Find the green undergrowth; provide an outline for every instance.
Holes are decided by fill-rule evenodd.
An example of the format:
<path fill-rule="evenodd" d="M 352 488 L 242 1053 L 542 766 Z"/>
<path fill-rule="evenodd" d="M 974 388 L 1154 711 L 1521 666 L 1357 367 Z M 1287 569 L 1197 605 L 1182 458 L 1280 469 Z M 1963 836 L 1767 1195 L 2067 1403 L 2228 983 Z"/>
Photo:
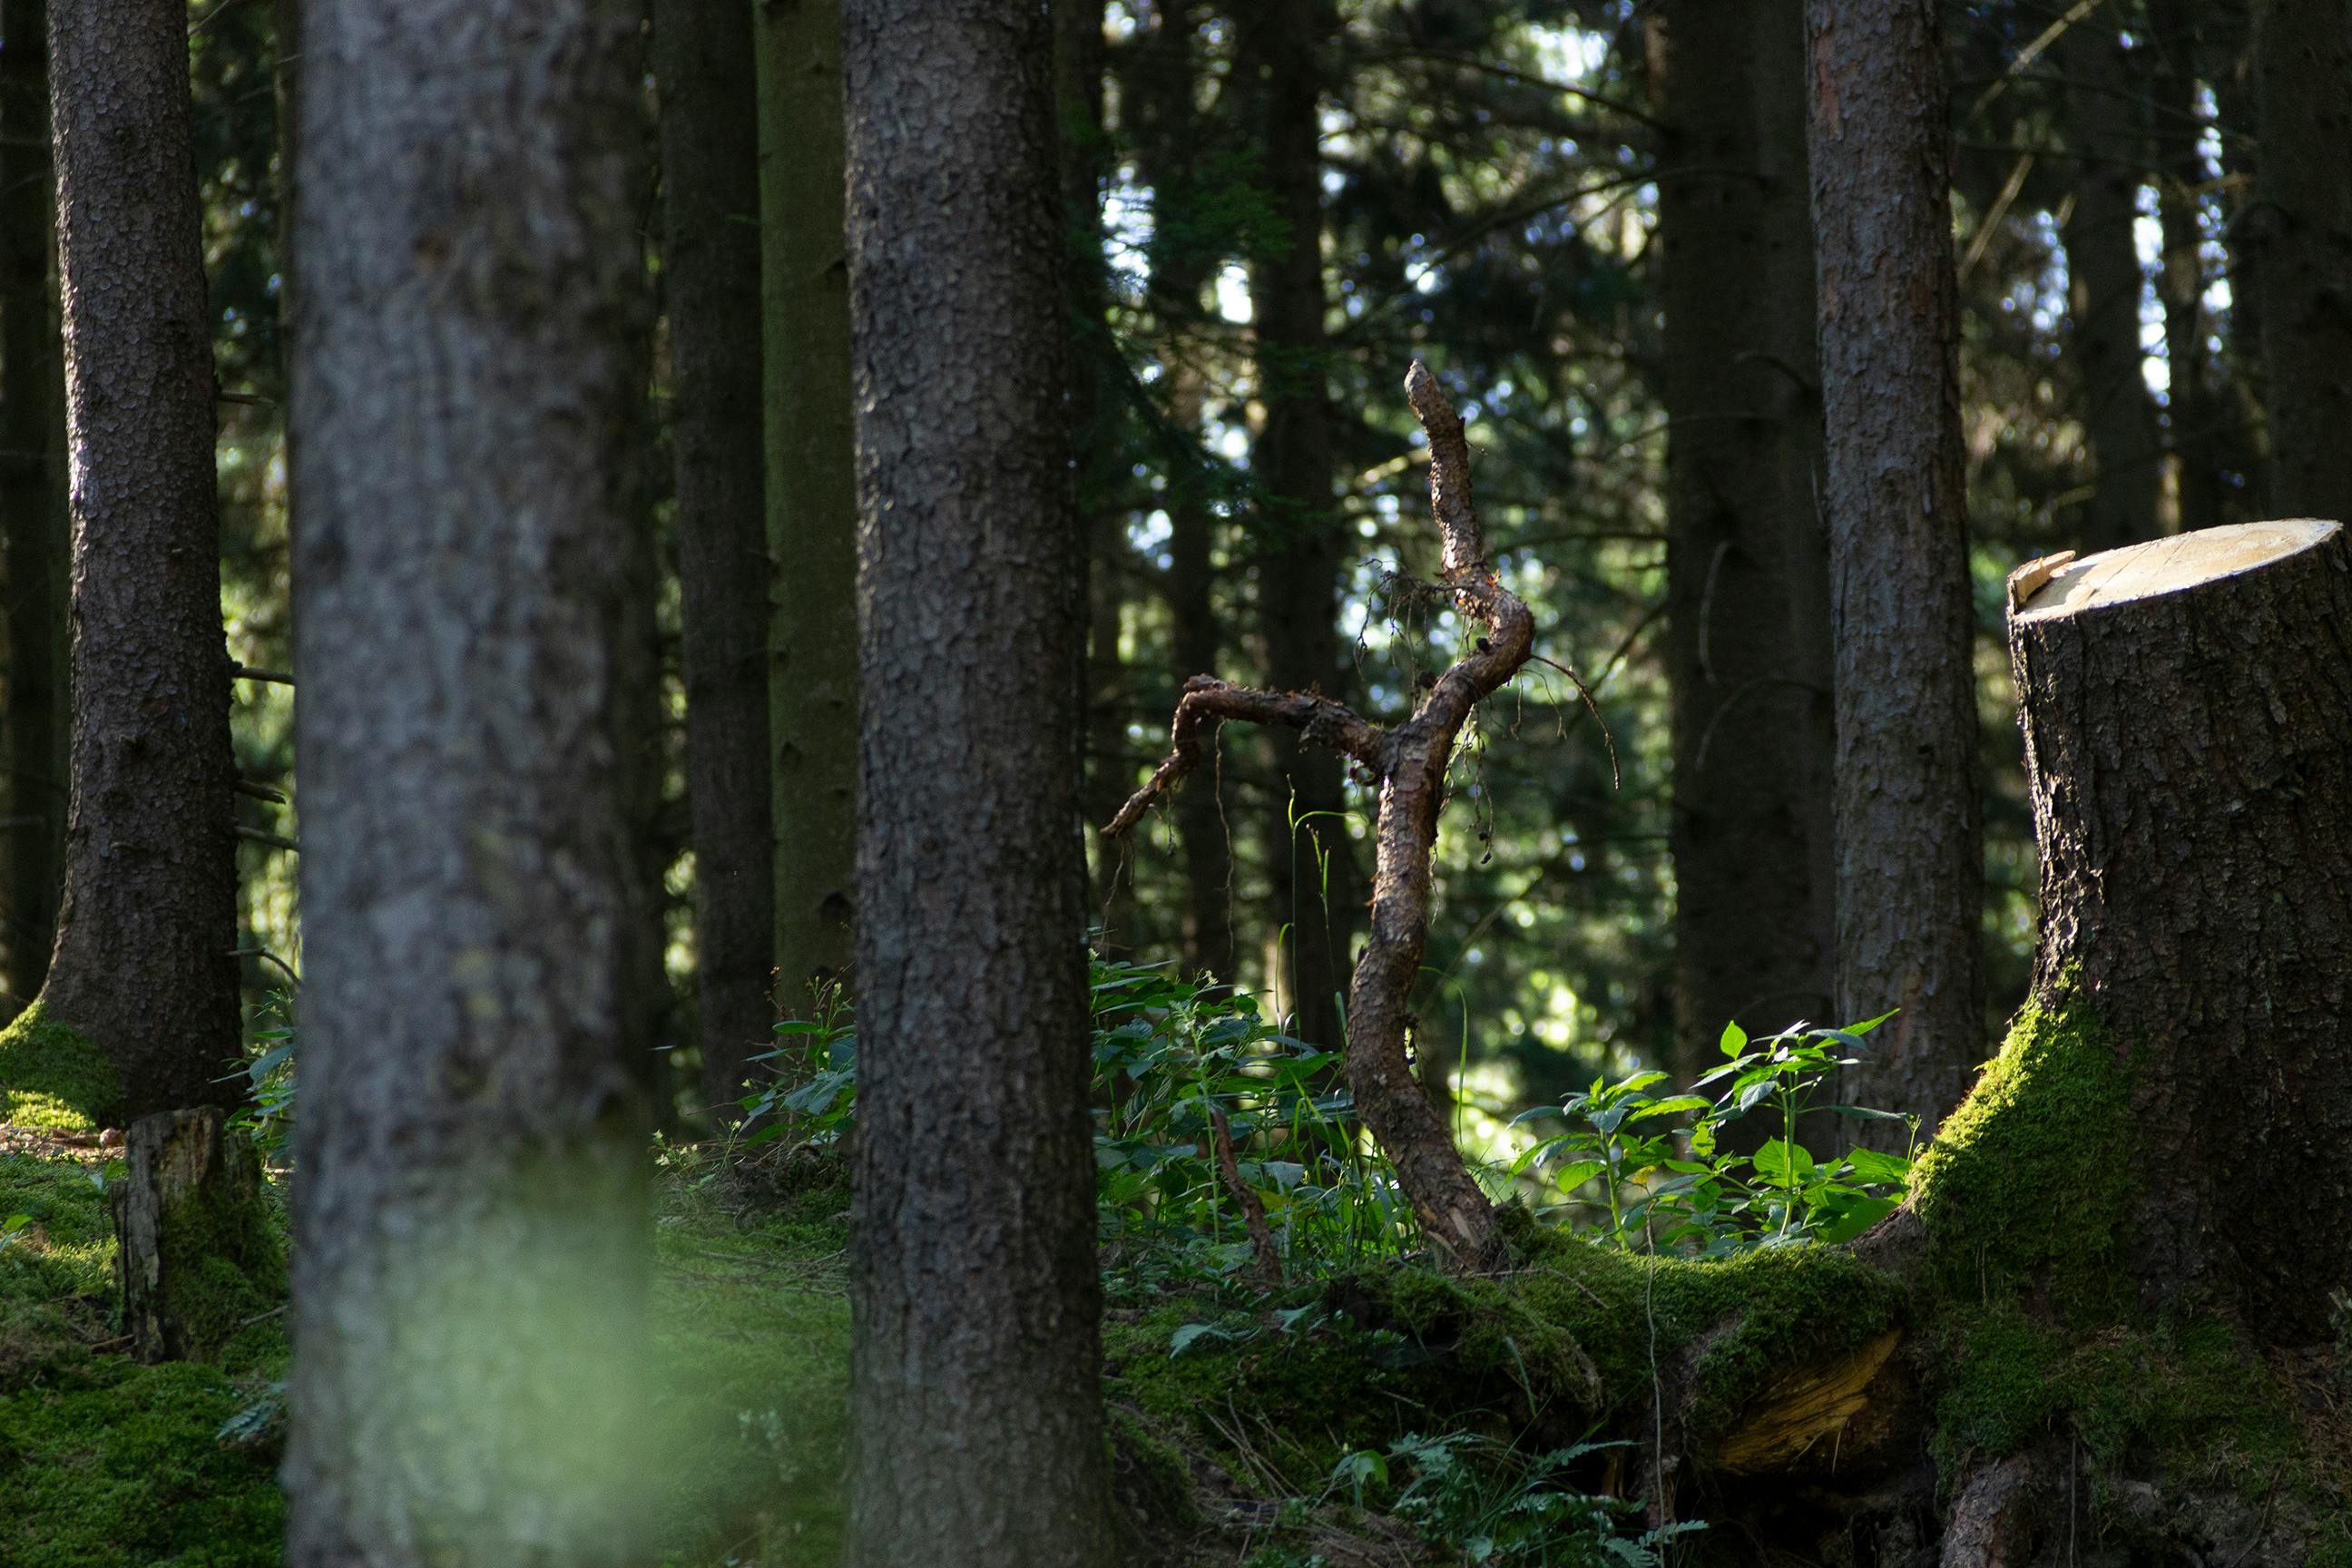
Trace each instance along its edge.
<path fill-rule="evenodd" d="M 93 1044 L 68 1026 L 51 1019 L 37 1000 L 0 1030 L 0 1122 L 62 1131 L 93 1131 L 118 1123 L 121 1087 L 111 1066 Z"/>

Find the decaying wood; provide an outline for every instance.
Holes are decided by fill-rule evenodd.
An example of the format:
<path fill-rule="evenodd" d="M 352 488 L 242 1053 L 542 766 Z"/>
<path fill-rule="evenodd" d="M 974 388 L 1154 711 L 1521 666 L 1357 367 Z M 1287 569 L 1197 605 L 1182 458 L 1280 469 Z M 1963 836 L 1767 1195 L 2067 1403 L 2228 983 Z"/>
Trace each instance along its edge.
<path fill-rule="evenodd" d="M 1903 1338 L 1893 1329 L 1874 1337 L 1849 1356 L 1825 1365 L 1804 1366 L 1775 1384 L 1742 1415 L 1738 1426 L 1715 1447 L 1714 1468 L 1736 1475 L 1782 1473 L 1815 1454 L 1835 1460 L 1843 1452 L 1849 1432 L 1857 1427 L 1885 1428 L 1890 1413 L 1882 1407 L 1874 1411 L 1873 1390 Z"/>
<path fill-rule="evenodd" d="M 1261 692 L 1202 676 L 1188 680 L 1172 725 L 1171 753 L 1103 831 L 1111 837 L 1129 832 L 1155 798 L 1174 786 L 1198 760 L 1203 721 L 1236 718 L 1286 727 L 1362 764 L 1379 782 L 1375 875 L 1368 943 L 1354 970 L 1349 995 L 1347 1070 L 1357 1110 L 1387 1153 L 1434 1255 L 1450 1268 L 1473 1272 L 1497 1261 L 1501 1250 L 1494 1206 L 1471 1175 L 1408 1059 L 1409 998 L 1427 936 L 1433 856 L 1447 766 L 1461 730 L 1476 703 L 1509 681 L 1532 653 L 1533 622 L 1528 608 L 1492 571 L 1472 496 L 1466 437 L 1458 416 L 1425 366 L 1415 361 L 1406 379 L 1407 395 L 1430 440 L 1432 510 L 1441 538 L 1443 581 L 1462 616 L 1486 628 L 1451 667 L 1424 688 L 1412 717 L 1386 731 L 1317 692 Z"/>
<path fill-rule="evenodd" d="M 1258 1275 L 1266 1283 L 1278 1286 L 1283 1280 L 1283 1268 L 1262 1199 L 1243 1179 L 1232 1139 L 1229 1120 L 1222 1109 L 1212 1108 L 1211 1114 L 1215 1155 L 1223 1184 L 1243 1215 Z"/>
<path fill-rule="evenodd" d="M 253 1215 L 261 1200 L 261 1167 L 254 1150 L 242 1135 L 226 1130 L 225 1111 L 211 1106 L 150 1115 L 131 1124 L 126 1141 L 127 1173 L 109 1189 L 118 1246 L 116 1278 L 131 1358 L 144 1363 L 204 1357 L 217 1347 L 213 1339 L 237 1325 L 209 1312 L 192 1291 L 217 1289 L 217 1281 L 198 1277 L 194 1270 L 223 1257 L 238 1267 L 260 1267 L 262 1258 L 238 1256 L 240 1239 L 259 1249 L 261 1228 Z"/>

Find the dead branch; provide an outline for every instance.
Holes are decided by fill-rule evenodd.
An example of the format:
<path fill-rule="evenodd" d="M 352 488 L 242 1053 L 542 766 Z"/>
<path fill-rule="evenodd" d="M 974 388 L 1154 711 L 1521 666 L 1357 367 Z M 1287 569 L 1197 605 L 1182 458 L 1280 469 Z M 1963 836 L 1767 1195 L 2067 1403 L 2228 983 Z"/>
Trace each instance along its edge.
<path fill-rule="evenodd" d="M 1265 1284 L 1279 1286 L 1283 1281 L 1282 1265 L 1264 1205 L 1257 1193 L 1244 1181 L 1237 1162 L 1226 1113 L 1220 1108 L 1212 1108 L 1211 1112 L 1215 1156 L 1223 1184 L 1241 1211 L 1252 1247 L 1258 1274 Z"/>
<path fill-rule="evenodd" d="M 1447 769 L 1460 731 L 1476 703 L 1509 681 L 1532 655 L 1533 622 L 1528 609 L 1491 570 L 1471 490 L 1468 445 L 1460 418 L 1428 370 L 1416 360 L 1405 379 L 1407 395 L 1430 440 L 1432 510 L 1441 539 L 1444 586 L 1465 618 L 1484 627 L 1449 668 L 1424 687 L 1411 718 L 1389 731 L 1316 693 L 1258 692 L 1199 675 L 1187 682 L 1172 724 L 1171 753 L 1103 831 L 1122 835 L 1195 763 L 1201 749 L 1200 728 L 1206 720 L 1244 719 L 1297 729 L 1306 739 L 1350 757 L 1373 773 L 1379 785 L 1375 875 L 1369 940 L 1349 990 L 1348 1071 L 1356 1108 L 1389 1157 L 1433 1252 L 1452 1268 L 1477 1272 L 1500 1261 L 1502 1248 L 1494 1205 L 1473 1178 L 1408 1059 L 1409 1000 L 1427 937 L 1433 850 Z"/>

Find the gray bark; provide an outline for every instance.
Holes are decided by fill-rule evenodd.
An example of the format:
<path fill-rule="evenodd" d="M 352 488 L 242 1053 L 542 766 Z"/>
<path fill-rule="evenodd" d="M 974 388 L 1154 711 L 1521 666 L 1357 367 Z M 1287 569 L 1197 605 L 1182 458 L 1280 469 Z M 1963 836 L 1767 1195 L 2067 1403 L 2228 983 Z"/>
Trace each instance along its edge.
<path fill-rule="evenodd" d="M 857 0 L 845 13 L 858 480 L 861 700 L 858 991 L 861 1074 L 853 1256 L 852 1446 L 847 1563 L 855 1568 L 948 1561 L 975 1568 L 1096 1568 L 1112 1554 L 1099 1391 L 1094 1194 L 1087 1113 L 1084 863 L 1076 838 L 1083 542 L 1070 473 L 1067 333 L 1047 10 L 973 0 Z"/>
<path fill-rule="evenodd" d="M 1280 249 L 1254 262 L 1255 365 L 1266 416 L 1251 460 L 1260 496 L 1257 520 L 1258 615 L 1270 686 L 1346 698 L 1352 685 L 1342 661 L 1337 622 L 1345 524 L 1334 503 L 1335 436 L 1328 383 L 1322 240 L 1319 42 L 1333 24 L 1324 0 L 1269 0 L 1252 21 L 1251 54 L 1259 70 L 1260 130 L 1269 195 L 1287 231 Z M 1287 926 L 1275 990 L 1300 1037 L 1330 1049 L 1342 1044 L 1341 1005 L 1364 916 L 1362 878 L 1342 816 L 1347 805 L 1339 761 L 1279 731 L 1270 737 L 1277 767 L 1264 822 L 1271 915 Z"/>
<path fill-rule="evenodd" d="M 50 19 L 52 108 L 57 164 L 71 497 L 71 787 L 64 896 L 56 949 L 41 996 L 49 1013 L 99 1044 L 117 1068 L 126 1116 L 181 1108 L 212 1098 L 237 1049 L 239 1030 L 228 666 L 220 616 L 213 374 L 183 6 L 174 0 L 107 0 L 60 8 Z"/>
<path fill-rule="evenodd" d="M 1665 137 L 1658 184 L 1665 323 L 1664 396 L 1669 422 L 1668 670 L 1673 694 L 1677 1063 L 1686 1070 L 1717 1059 L 1714 1044 L 1728 1020 L 1759 1035 L 1832 1010 L 1832 662 L 1827 540 L 1817 495 L 1822 437 L 1805 127 L 1802 0 L 1677 0 L 1663 11 Z"/>
<path fill-rule="evenodd" d="M 2352 5 L 2346 0 L 2265 0 L 2257 13 L 2252 64 L 2261 127 L 2257 183 L 2261 319 L 2273 506 L 2279 512 L 2352 521 L 2352 182 L 2344 175 L 2352 153 Z"/>
<path fill-rule="evenodd" d="M 289 1563 L 509 1567 L 642 1562 L 642 1414 L 630 1390 L 643 1345 L 645 1113 L 633 1000 L 636 864 L 617 734 L 627 596 L 646 591 L 626 567 L 636 491 L 625 468 L 638 392 L 636 8 L 625 0 L 315 0 L 306 16 L 297 252 L 302 270 L 295 374 L 299 735 L 309 848 L 301 866 L 307 952 L 289 1462 Z"/>
<path fill-rule="evenodd" d="M 730 1106 L 742 1083 L 747 1058 L 772 1043 L 775 881 L 767 645 L 771 580 L 763 500 L 761 333 L 751 329 L 761 310 L 757 76 L 751 15 L 737 6 L 657 0 L 655 14 L 656 71 L 660 91 L 667 295 L 687 723 L 688 784 L 695 864 L 695 934 L 705 1096 L 713 1106 Z"/>
<path fill-rule="evenodd" d="M 157 1113 L 131 1123 L 124 1147 L 125 1173 L 110 1183 L 109 1194 L 117 1244 L 115 1272 L 123 1328 L 132 1360 L 151 1365 L 166 1360 L 207 1359 L 244 1325 L 236 1313 L 250 1310 L 251 1300 L 283 1290 L 284 1255 L 266 1215 L 261 1162 L 243 1132 L 228 1129 L 226 1113 L 215 1105 Z"/>
<path fill-rule="evenodd" d="M 1929 1129 L 1958 1099 L 1984 1047 L 1979 933 L 1981 874 L 1964 460 L 1955 365 L 1958 315 L 1948 200 L 1949 131 L 1937 13 L 1929 0 L 1807 0 L 1812 71 L 1810 141 L 1820 295 L 1835 668 L 1838 1010 L 1849 1022 L 1900 1006 L 1848 1089 L 1853 1101 L 1918 1114 Z"/>
<path fill-rule="evenodd" d="M 2143 374 L 2139 317 L 2144 285 L 2135 235 L 2140 172 L 2148 160 L 2137 99 L 2140 89 L 2114 16 L 2104 10 L 2084 16 L 2060 36 L 2058 60 L 2066 79 L 2066 114 L 2074 166 L 2073 204 L 2063 235 L 2069 277 L 2070 353 L 2082 400 L 2079 412 L 2093 470 L 2093 494 L 2069 537 L 2087 550 L 2104 550 L 2150 538 L 2158 531 L 2161 481 L 2155 408 Z"/>
<path fill-rule="evenodd" d="M 774 570 L 770 673 L 774 827 L 776 1004 L 789 1015 L 807 1013 L 811 983 L 845 978 L 853 951 L 857 699 L 856 516 L 850 321 L 843 214 L 844 155 L 840 6 L 824 0 L 774 0 L 755 9 L 759 42 L 765 433 L 769 543 Z"/>
<path fill-rule="evenodd" d="M 0 0 L 0 545 L 5 563 L 7 804 L 17 823 L 5 839 L 5 986 L 10 1001 L 19 1005 L 38 994 L 52 953 L 62 887 L 68 800 L 68 568 L 62 342 L 54 270 L 56 200 L 47 80 L 46 0 Z"/>

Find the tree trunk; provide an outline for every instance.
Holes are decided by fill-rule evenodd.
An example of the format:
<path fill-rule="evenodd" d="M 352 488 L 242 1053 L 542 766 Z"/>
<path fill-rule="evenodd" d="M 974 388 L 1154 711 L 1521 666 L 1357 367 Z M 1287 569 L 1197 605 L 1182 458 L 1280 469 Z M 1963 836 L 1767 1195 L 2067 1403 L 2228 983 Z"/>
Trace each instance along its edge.
<path fill-rule="evenodd" d="M 1664 58 L 1656 60 L 1670 132 L 1663 146 L 1658 188 L 1665 321 L 1664 398 L 1669 422 L 1668 670 L 1673 698 L 1677 1065 L 1693 1077 L 1730 1020 L 1759 1035 L 1832 1010 L 1834 910 L 1831 825 L 1832 732 L 1827 540 L 1815 494 L 1822 444 L 1815 291 L 1804 136 L 1802 0 L 1727 5 L 1717 0 L 1678 0 L 1663 12 Z"/>
<path fill-rule="evenodd" d="M 812 984 L 846 979 L 853 951 L 857 744 L 856 500 L 851 383 L 852 351 L 843 211 L 844 158 L 840 6 L 819 0 L 771 0 L 754 10 L 759 60 L 761 279 L 768 545 L 772 566 L 770 682 L 775 887 L 775 1005 L 789 1016 L 806 1015 Z"/>
<path fill-rule="evenodd" d="M 1094 1194 L 1088 1140 L 1084 863 L 1076 839 L 1084 544 L 1069 471 L 1067 329 L 1047 12 L 971 0 L 860 0 L 845 12 L 860 522 L 859 1131 L 855 1181 L 850 1510 L 845 1560 L 853 1568 L 924 1562 L 1034 1568 L 1108 1563 L 1111 1542 L 1099 1392 Z"/>
<path fill-rule="evenodd" d="M 1979 939 L 1981 877 L 1964 461 L 1955 366 L 1958 313 L 1948 202 L 1949 135 L 1937 17 L 1930 0 L 1807 0 L 1812 58 L 1811 154 L 1819 273 L 1835 668 L 1838 1012 L 1849 1022 L 1901 1007 L 1847 1089 L 1852 1101 L 1916 1114 L 1929 1129 L 1958 1100 L 1984 1049 Z"/>
<path fill-rule="evenodd" d="M 2087 997 L 2128 1072 L 2133 1158 L 2140 1184 L 2129 1261 L 2146 1310 L 2192 1300 L 2226 1306 L 2270 1342 L 2309 1345 L 2327 1338 L 2332 1305 L 2318 1281 L 2352 1279 L 2352 1181 L 2339 1154 L 2352 1132 L 2352 978 L 2342 959 L 2352 948 L 2352 552 L 2336 523 L 2296 521 L 2231 526 L 2079 561 L 2060 571 L 2010 618 L 2042 870 L 2043 936 L 2034 974 L 2037 995 Z"/>
<path fill-rule="evenodd" d="M 2199 45 L 2197 0 L 2150 0 L 2149 26 L 2157 65 L 2150 82 L 2162 250 L 2156 285 L 2164 308 L 2168 387 L 2166 397 L 2167 443 L 2174 463 L 2179 531 L 2197 531 L 2227 521 L 2225 467 L 2231 451 L 2231 421 L 2217 392 L 2217 369 L 2207 341 L 2212 326 L 2203 302 L 2209 281 L 2203 258 L 2202 201 L 2210 178 L 2201 144 L 2208 127 L 2199 103 Z"/>
<path fill-rule="evenodd" d="M 1196 24 L 1187 6 L 1161 4 L 1141 17 L 1120 66 L 1121 132 L 1134 150 L 1138 180 L 1151 191 L 1155 226 L 1147 294 L 1158 339 L 1171 438 L 1164 503 L 1171 528 L 1165 588 L 1175 669 L 1181 675 L 1209 674 L 1220 668 L 1223 642 L 1214 602 L 1216 522 L 1198 442 L 1203 421 L 1205 387 L 1191 334 L 1200 322 L 1206 264 L 1200 245 L 1182 242 L 1187 204 L 1199 199 L 1188 174 L 1197 162 L 1202 124 L 1193 102 L 1199 70 L 1194 58 Z M 1195 774 L 1172 804 L 1182 855 L 1182 952 L 1186 967 L 1231 982 L 1238 979 L 1234 913 L 1234 863 L 1221 768 Z"/>
<path fill-rule="evenodd" d="M 1132 788 L 1134 769 L 1127 743 L 1129 700 L 1121 647 L 1128 578 L 1133 565 L 1118 495 L 1127 455 L 1117 439 L 1118 353 L 1105 319 L 1108 300 L 1102 226 L 1102 189 L 1108 146 L 1104 132 L 1104 0 L 1054 0 L 1055 90 L 1073 346 L 1072 397 L 1069 420 L 1077 446 L 1077 494 L 1087 539 L 1087 649 L 1083 685 L 1084 818 L 1104 821 Z M 1106 954 L 1123 954 L 1133 947 L 1134 897 L 1131 873 L 1116 846 L 1092 839 L 1097 853 L 1093 870 L 1089 920 L 1101 927 L 1097 945 Z"/>
<path fill-rule="evenodd" d="M 645 1111 L 633 1001 L 636 866 L 617 721 L 628 596 L 648 589 L 627 567 L 637 493 L 627 467 L 636 405 L 642 132 L 635 54 L 638 11 L 621 0 L 429 0 L 390 9 L 365 0 L 318 0 L 307 10 L 297 239 L 305 320 L 295 368 L 299 738 L 310 848 L 301 864 L 307 951 L 288 1490 L 291 1565 L 558 1565 L 643 1562 L 644 1413 L 631 1389 L 643 1336 Z"/>
<path fill-rule="evenodd" d="M 2267 289 L 2263 273 L 2260 139 L 2251 37 L 2254 0 L 2233 0 L 2228 5 L 2203 7 L 2200 14 L 2202 76 L 2211 84 L 2224 184 L 2222 229 L 2229 240 L 2225 255 L 2229 296 L 2221 393 L 2228 416 L 2231 467 L 2244 477 L 2240 516 L 2272 517 L 2270 438 L 2263 413 L 2266 403 L 2263 316 Z"/>
<path fill-rule="evenodd" d="M 2270 504 L 2277 512 L 2352 520 L 2352 183 L 2344 174 L 2352 155 L 2352 6 L 2347 0 L 2263 0 L 2254 28 L 2253 75 L 2261 128 L 2257 184 L 2262 333 L 2273 485 Z"/>
<path fill-rule="evenodd" d="M 1342 663 L 1336 622 L 1345 534 L 1331 492 L 1336 457 L 1325 344 L 1319 44 L 1332 25 L 1322 0 L 1270 0 L 1255 22 L 1253 56 L 1263 74 L 1261 136 L 1269 196 L 1287 233 L 1278 250 L 1253 264 L 1255 362 L 1266 416 L 1251 460 L 1258 493 L 1258 607 L 1270 686 L 1345 698 L 1351 685 Z M 1355 942 L 1363 926 L 1361 881 L 1346 822 L 1342 769 L 1338 760 L 1284 731 L 1270 736 L 1278 766 L 1265 820 L 1270 913 L 1286 926 L 1274 986 L 1300 1038 L 1330 1048 L 1343 1042 L 1339 996 L 1348 985 Z"/>
<path fill-rule="evenodd" d="M 770 978 L 775 954 L 775 878 L 769 739 L 768 626 L 772 582 L 762 495 L 761 337 L 746 325 L 758 320 L 761 302 L 757 77 L 751 17 L 739 8 L 657 0 L 655 25 L 666 224 L 663 265 L 667 291 L 687 723 L 688 783 L 695 866 L 695 930 L 705 1096 L 714 1107 L 730 1106 L 743 1082 L 746 1058 L 773 1040 Z"/>
<path fill-rule="evenodd" d="M 5 984 L 12 1012 L 39 993 L 52 953 L 62 887 L 68 802 L 68 593 L 69 553 L 65 484 L 63 353 L 54 276 L 56 193 L 51 150 L 45 0 L 0 0 L 0 543 L 5 561 L 7 801 L 15 824 L 5 831 Z"/>
<path fill-rule="evenodd" d="M 228 664 L 220 615 L 213 374 L 193 134 L 184 7 L 173 0 L 107 0 L 58 9 L 50 30 L 72 506 L 71 790 L 65 888 L 57 945 L 41 998 L 48 1016 L 86 1036 L 113 1061 L 127 1117 L 211 1100 L 237 1049 L 239 1034 Z"/>
<path fill-rule="evenodd" d="M 153 1114 L 131 1124 L 124 1147 L 125 1173 L 110 1184 L 109 1193 L 118 1246 L 115 1270 L 123 1325 L 132 1359 L 143 1363 L 211 1357 L 269 1297 L 283 1298 L 285 1257 L 267 1217 L 260 1161 L 244 1133 L 228 1129 L 223 1110 L 209 1106 Z"/>
<path fill-rule="evenodd" d="M 2079 410 L 2093 473 L 2093 493 L 2073 531 L 2090 550 L 2110 549 L 2152 537 L 2158 531 L 2161 479 L 2154 408 L 2144 376 L 2139 320 L 2144 285 L 2135 236 L 2140 172 L 2148 160 L 2137 100 L 2140 90 L 2113 16 L 2103 10 L 2079 18 L 2059 37 L 2058 57 L 2066 79 L 2067 124 L 2074 158 L 2073 204 L 2063 235 L 2068 273 L 2070 346 L 2082 401 Z"/>

